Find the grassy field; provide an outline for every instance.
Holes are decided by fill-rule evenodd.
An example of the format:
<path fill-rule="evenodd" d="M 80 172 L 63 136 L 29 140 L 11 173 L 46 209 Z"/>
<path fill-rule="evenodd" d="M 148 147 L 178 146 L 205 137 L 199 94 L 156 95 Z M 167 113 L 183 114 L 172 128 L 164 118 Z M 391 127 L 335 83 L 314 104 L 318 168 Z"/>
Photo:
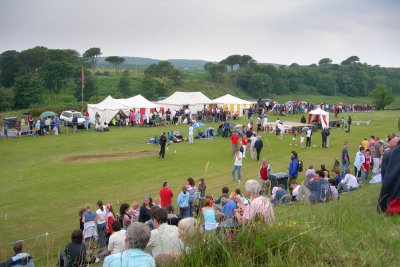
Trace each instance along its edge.
<path fill-rule="evenodd" d="M 169 181 L 176 196 L 188 177 L 206 178 L 207 193 L 218 196 L 223 185 L 228 185 L 232 191 L 239 185 L 230 181 L 230 174 L 233 160 L 230 154 L 230 139 L 217 138 L 213 140 L 195 140 L 194 146 L 183 143 L 169 145 L 165 160 L 157 158 L 158 146 L 146 144 L 147 140 L 160 132 L 174 130 L 173 125 L 160 128 L 111 128 L 110 132 L 102 133 L 79 131 L 76 135 L 64 128 L 60 136 L 26 137 L 19 139 L 10 139 L 0 142 L 1 160 L 0 197 L 0 262 L 11 255 L 12 248 L 10 242 L 49 233 L 48 237 L 26 241 L 28 249 L 34 256 L 39 266 L 54 265 L 56 255 L 69 240 L 70 232 L 78 227 L 78 211 L 87 202 L 94 204 L 100 199 L 113 204 L 117 211 L 122 202 L 130 203 L 134 200 L 141 202 L 145 195 L 157 196 L 163 181 Z M 313 206 L 281 206 L 276 209 L 278 223 L 290 224 L 294 221 L 297 226 L 290 228 L 277 225 L 269 229 L 267 235 L 273 235 L 270 244 L 255 240 L 255 250 L 239 246 L 227 246 L 226 253 L 220 255 L 219 266 L 223 262 L 230 266 L 255 265 L 256 261 L 245 262 L 258 252 L 267 251 L 269 264 L 290 265 L 377 266 L 395 266 L 399 261 L 400 236 L 399 219 L 384 217 L 376 213 L 375 208 L 380 185 L 368 186 L 364 189 L 344 196 L 339 202 Z M 335 157 L 339 157 L 344 140 L 350 142 L 349 151 L 352 159 L 362 138 L 374 135 L 384 138 L 388 133 L 397 132 L 398 110 L 369 113 L 352 113 L 353 120 L 372 120 L 369 126 L 353 126 L 350 134 L 337 129 L 332 130 L 329 149 L 322 150 L 320 133 L 314 133 L 312 142 L 316 146 L 311 149 L 297 149 L 306 168 L 311 163 L 317 168 L 322 164 L 332 167 Z M 264 146 L 262 153 L 272 164 L 274 172 L 286 172 L 290 159 L 290 151 L 296 147 L 289 147 L 289 136 L 285 136 L 283 141 L 278 141 L 273 134 L 263 134 Z M 137 151 L 154 151 L 155 154 L 121 158 L 103 158 L 73 161 L 70 157 L 108 153 L 112 154 Z M 260 162 L 245 159 L 242 171 L 243 181 L 256 177 Z M 272 253 L 271 244 L 277 245 L 303 232 L 302 236 L 289 243 L 284 250 Z M 195 264 L 185 257 L 181 265 L 212 265 L 213 257 L 200 259 L 200 264 Z M 284 117 L 281 121 L 300 121 L 300 115 Z M 187 134 L 187 126 L 177 126 L 183 135 Z M 270 120 L 275 121 L 277 117 L 272 115 Z M 282 235 L 276 234 L 283 231 Z"/>

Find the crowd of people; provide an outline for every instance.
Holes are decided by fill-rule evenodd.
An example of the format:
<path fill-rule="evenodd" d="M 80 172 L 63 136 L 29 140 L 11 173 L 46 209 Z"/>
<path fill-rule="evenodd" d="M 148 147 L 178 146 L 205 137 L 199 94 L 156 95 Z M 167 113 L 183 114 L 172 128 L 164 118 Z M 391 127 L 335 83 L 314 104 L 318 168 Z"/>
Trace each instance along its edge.
<path fill-rule="evenodd" d="M 370 179 L 381 175 L 383 184 L 378 207 L 379 211 L 395 214 L 400 212 L 400 184 L 398 180 L 399 171 L 400 138 L 393 133 L 384 139 L 374 136 L 361 140 L 351 168 L 351 158 L 348 151 L 350 143 L 344 142 L 340 161 L 336 159 L 330 172 L 323 163 L 317 171 L 311 164 L 304 174 L 304 182 L 298 182 L 299 175 L 303 170 L 303 164 L 295 150 L 292 151 L 288 168 L 288 183 L 277 183 L 273 186 L 270 176 L 272 167 L 264 157 L 258 172 L 259 180 L 246 180 L 244 195 L 238 187 L 232 192 L 225 185 L 219 198 L 207 193 L 205 179 L 200 177 L 198 184 L 190 176 L 179 193 L 171 190 L 168 182 L 164 182 L 157 197 L 145 196 L 141 205 L 136 201 L 121 204 L 118 211 L 114 212 L 113 204 L 98 200 L 96 211 L 92 210 L 92 205 L 87 204 L 79 212 L 79 228 L 71 232 L 71 240 L 59 257 L 59 266 L 83 266 L 90 262 L 103 262 L 103 266 L 155 266 L 156 262 L 179 260 L 182 253 L 191 253 L 191 236 L 198 234 L 206 238 L 205 233 L 223 234 L 229 239 L 234 238 L 235 230 L 254 220 L 269 224 L 275 221 L 274 209 L 277 205 L 293 203 L 319 203 L 338 200 L 341 194 L 357 190 Z M 262 141 L 250 124 L 237 131 L 233 131 L 230 136 L 234 161 L 232 172 L 232 182 L 236 179 L 241 180 L 241 165 L 248 149 L 251 158 L 258 161 L 263 147 Z M 14 250 L 16 255 L 4 263 L 0 263 L 0 267 L 18 261 L 33 265 L 33 258 L 23 251 L 23 243 L 15 243 Z M 165 146 L 170 138 L 163 132 L 159 141 L 161 145 L 160 157 L 165 158 Z M 295 144 L 293 138 L 297 140 L 295 133 L 290 144 Z M 176 213 L 173 206 L 179 209 Z M 172 203 L 176 194 L 176 202 Z M 261 131 L 266 129 L 261 127 Z"/>

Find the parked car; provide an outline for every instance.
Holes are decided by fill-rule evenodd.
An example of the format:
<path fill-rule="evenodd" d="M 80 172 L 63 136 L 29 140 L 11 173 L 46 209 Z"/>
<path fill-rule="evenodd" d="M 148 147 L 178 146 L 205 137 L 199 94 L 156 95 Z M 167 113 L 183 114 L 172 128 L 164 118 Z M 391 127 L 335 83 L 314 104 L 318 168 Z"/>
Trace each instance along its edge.
<path fill-rule="evenodd" d="M 84 116 L 81 112 L 73 110 L 66 110 L 68 111 L 63 111 L 60 116 L 60 120 L 64 122 L 68 125 L 71 126 L 72 124 L 72 119 L 74 115 L 78 117 L 78 127 L 84 127 L 84 124 L 85 120 Z"/>

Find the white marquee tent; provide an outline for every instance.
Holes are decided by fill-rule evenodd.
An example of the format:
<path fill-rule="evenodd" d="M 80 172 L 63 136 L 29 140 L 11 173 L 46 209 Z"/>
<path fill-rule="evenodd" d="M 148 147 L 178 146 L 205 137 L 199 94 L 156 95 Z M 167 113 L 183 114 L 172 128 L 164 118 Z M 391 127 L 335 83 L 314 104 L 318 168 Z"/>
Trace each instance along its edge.
<path fill-rule="evenodd" d="M 309 124 L 313 121 L 320 121 L 323 129 L 329 127 L 329 112 L 327 112 L 321 109 L 322 108 L 318 108 L 309 112 L 308 119 L 307 123 Z"/>
<path fill-rule="evenodd" d="M 95 115 L 97 112 L 100 116 L 100 122 L 103 123 L 105 122 L 108 123 L 115 117 L 118 112 L 123 112 L 127 117 L 132 109 L 135 113 L 139 111 L 141 115 L 145 114 L 148 115 L 152 112 L 160 106 L 149 101 L 142 96 L 138 95 L 133 97 L 125 99 L 115 99 L 110 96 L 108 96 L 101 102 L 97 104 L 88 104 L 88 110 L 91 122 L 94 123 L 95 121 Z"/>
<path fill-rule="evenodd" d="M 212 100 L 200 92 L 181 92 L 177 91 L 167 98 L 163 100 L 156 102 L 158 105 L 167 109 L 169 108 L 172 111 L 181 109 L 184 105 L 188 105 L 191 112 L 196 113 L 204 109 L 204 105 L 212 104 Z"/>
<path fill-rule="evenodd" d="M 244 100 L 229 94 L 220 97 L 213 100 L 212 101 L 213 104 L 223 105 L 223 109 L 227 109 L 231 112 L 237 112 L 239 116 L 242 116 L 243 110 L 243 109 L 250 108 L 250 106 L 255 103 L 253 102 Z"/>

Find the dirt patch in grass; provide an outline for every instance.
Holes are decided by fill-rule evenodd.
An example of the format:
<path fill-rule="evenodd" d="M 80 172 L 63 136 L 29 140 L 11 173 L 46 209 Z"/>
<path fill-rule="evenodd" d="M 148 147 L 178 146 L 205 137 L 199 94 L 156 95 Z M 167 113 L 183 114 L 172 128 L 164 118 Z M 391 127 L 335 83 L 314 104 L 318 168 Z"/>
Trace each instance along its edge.
<path fill-rule="evenodd" d="M 71 162 L 82 161 L 88 161 L 97 160 L 108 159 L 129 158 L 136 158 L 145 156 L 150 155 L 155 155 L 159 152 L 158 151 L 152 150 L 147 150 L 143 151 L 128 152 L 112 153 L 92 154 L 85 155 L 71 156 L 70 156 L 63 159 L 63 161 Z"/>

